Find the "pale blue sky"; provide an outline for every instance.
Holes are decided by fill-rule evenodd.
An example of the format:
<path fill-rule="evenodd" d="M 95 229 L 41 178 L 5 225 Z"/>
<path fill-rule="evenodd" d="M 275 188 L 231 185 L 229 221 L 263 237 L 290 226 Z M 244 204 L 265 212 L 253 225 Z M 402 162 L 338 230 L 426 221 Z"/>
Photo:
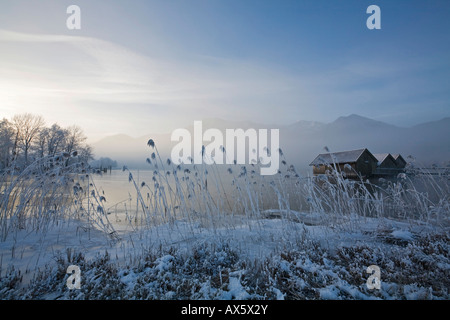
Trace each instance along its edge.
<path fill-rule="evenodd" d="M 212 0 L 110 1 L 100 0 L 40 1 L 2 0 L 0 14 L 0 117 L 9 117 L 18 112 L 40 113 L 49 123 L 58 122 L 63 125 L 79 124 L 93 140 L 115 133 L 139 136 L 154 132 L 167 132 L 205 117 L 219 117 L 235 120 L 249 120 L 281 125 L 303 120 L 332 121 L 340 116 L 355 113 L 403 127 L 450 116 L 450 1 L 400 0 L 348 0 L 344 1 L 320 0 Z M 81 30 L 67 30 L 66 25 L 66 7 L 76 3 L 81 9 Z M 381 8 L 381 30 L 367 30 L 366 25 L 366 8 L 374 3 Z"/>

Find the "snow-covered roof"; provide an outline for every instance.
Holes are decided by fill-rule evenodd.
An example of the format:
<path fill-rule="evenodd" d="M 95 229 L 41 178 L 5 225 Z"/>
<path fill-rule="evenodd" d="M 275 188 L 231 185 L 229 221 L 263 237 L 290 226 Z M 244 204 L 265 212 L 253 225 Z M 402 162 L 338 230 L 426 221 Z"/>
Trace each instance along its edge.
<path fill-rule="evenodd" d="M 399 160 L 399 158 L 404 161 L 406 162 L 400 154 L 391 154 L 393 158 L 397 161 L 398 158 Z"/>
<path fill-rule="evenodd" d="M 378 162 L 381 163 L 391 154 L 387 153 L 380 153 L 378 154 L 372 154 L 376 157 L 374 158 L 377 158 Z"/>
<path fill-rule="evenodd" d="M 309 165 L 317 165 L 337 163 L 338 164 L 345 163 L 349 163 L 356 162 L 365 151 L 370 152 L 366 149 L 356 149 L 358 150 L 344 151 L 340 152 L 330 153 L 319 154 Z"/>

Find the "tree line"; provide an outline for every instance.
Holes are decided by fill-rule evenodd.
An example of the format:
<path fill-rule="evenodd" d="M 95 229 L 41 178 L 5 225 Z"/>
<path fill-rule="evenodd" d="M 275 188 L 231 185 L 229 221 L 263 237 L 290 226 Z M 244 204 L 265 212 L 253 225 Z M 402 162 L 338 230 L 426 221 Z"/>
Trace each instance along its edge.
<path fill-rule="evenodd" d="M 61 153 L 77 154 L 78 159 L 87 163 L 93 159 L 93 154 L 92 147 L 85 143 L 87 138 L 80 127 L 75 125 L 64 128 L 55 123 L 50 126 L 46 126 L 43 116 L 26 113 L 14 115 L 10 120 L 3 118 L 0 122 L 0 170 L 6 168 L 13 166 L 17 168 L 24 168 L 29 164 L 37 159 L 47 156 L 55 156 Z"/>

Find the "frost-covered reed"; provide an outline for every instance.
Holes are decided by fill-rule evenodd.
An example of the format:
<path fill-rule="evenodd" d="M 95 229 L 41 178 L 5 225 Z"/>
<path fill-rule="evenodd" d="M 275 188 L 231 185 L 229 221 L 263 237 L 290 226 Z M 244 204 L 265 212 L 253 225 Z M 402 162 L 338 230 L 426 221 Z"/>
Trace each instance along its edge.
<path fill-rule="evenodd" d="M 259 176 L 258 163 L 240 165 L 227 161 L 227 165 L 185 164 L 176 164 L 169 159 L 163 160 L 154 141 L 149 139 L 150 157 L 146 160 L 153 173 L 150 181 L 137 181 L 127 166 L 122 169 L 128 172 L 128 179 L 136 191 L 137 211 L 126 210 L 126 220 L 133 230 L 148 229 L 161 224 L 175 225 L 177 221 L 185 222 L 194 233 L 198 226 L 215 230 L 230 229 L 245 225 L 255 229 L 264 218 L 282 218 L 287 228 L 294 223 L 316 224 L 351 227 L 353 222 L 363 220 L 353 218 L 389 218 L 440 224 L 448 223 L 450 206 L 448 177 L 423 174 L 414 177 L 408 172 L 390 180 L 347 179 L 345 172 L 333 168 L 327 175 L 305 176 L 296 170 L 295 166 L 288 163 L 281 149 L 273 151 L 280 153 L 281 166 L 277 174 L 272 176 Z M 4 240 L 14 230 L 27 229 L 35 231 L 43 231 L 62 220 L 73 219 L 81 220 L 90 226 L 103 231 L 111 237 L 117 237 L 117 233 L 109 218 L 117 206 L 104 207 L 107 196 L 96 185 L 86 165 L 79 161 L 76 154 L 61 154 L 40 158 L 19 173 L 12 167 L 4 171 L 0 177 L 0 240 Z"/>
<path fill-rule="evenodd" d="M 139 184 L 134 180 L 133 174 L 129 171 L 129 179 L 136 189 L 141 211 L 140 224 L 148 227 L 163 223 L 171 223 L 180 220 L 213 228 L 234 228 L 239 225 L 255 226 L 255 222 L 268 218 L 282 218 L 288 223 L 305 223 L 342 226 L 349 227 L 358 218 L 382 218 L 401 219 L 405 221 L 417 220 L 421 222 L 442 224 L 447 222 L 450 210 L 449 187 L 447 176 L 437 176 L 427 175 L 413 176 L 410 170 L 392 179 L 365 179 L 352 171 L 352 179 L 346 178 L 346 171 L 342 172 L 335 166 L 326 175 L 314 176 L 302 176 L 293 165 L 288 163 L 282 151 L 278 150 L 282 164 L 277 174 L 273 176 L 259 176 L 258 164 L 244 165 L 233 164 L 219 165 L 192 164 L 175 164 L 169 159 L 163 161 L 154 141 L 150 140 L 148 145 L 151 149 L 151 156 L 146 160 L 153 170 L 152 181 L 144 181 Z"/>
<path fill-rule="evenodd" d="M 73 219 L 86 221 L 90 225 L 94 226 L 110 235 L 114 235 L 114 230 L 109 222 L 104 205 L 105 196 L 100 194 L 91 178 L 91 174 L 86 164 L 78 159 L 77 152 L 68 153 L 64 152 L 53 156 L 46 156 L 38 159 L 19 171 L 14 165 L 3 170 L 0 176 L 0 240 L 4 241 L 9 234 L 22 230 L 41 232 L 45 233 L 48 228 L 64 221 Z"/>

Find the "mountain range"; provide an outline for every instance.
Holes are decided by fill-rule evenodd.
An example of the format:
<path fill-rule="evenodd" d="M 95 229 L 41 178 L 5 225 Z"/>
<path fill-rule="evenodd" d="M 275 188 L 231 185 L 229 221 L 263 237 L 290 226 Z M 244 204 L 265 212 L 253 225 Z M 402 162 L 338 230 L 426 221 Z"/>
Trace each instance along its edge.
<path fill-rule="evenodd" d="M 280 135 L 280 145 L 287 162 L 295 165 L 301 169 L 308 170 L 308 165 L 318 153 L 331 152 L 367 148 L 373 153 L 400 153 L 405 159 L 411 155 L 419 165 L 429 165 L 435 163 L 441 165 L 448 164 L 450 159 L 450 117 L 409 127 L 400 127 L 354 114 L 348 116 L 343 116 L 330 123 L 325 123 L 314 121 L 300 121 L 284 126 L 280 126 L 243 121 L 232 121 L 214 118 L 202 119 L 203 132 L 209 128 L 216 128 L 225 133 L 225 129 L 279 129 Z M 147 146 L 148 139 L 153 139 L 163 160 L 169 158 L 172 147 L 178 143 L 170 141 L 171 133 L 163 134 L 150 134 L 136 138 L 123 134 L 109 136 L 92 144 L 96 158 L 103 157 L 108 157 L 132 168 L 150 168 L 145 161 L 153 151 Z M 186 126 L 189 131 L 193 133 L 193 124 Z"/>

